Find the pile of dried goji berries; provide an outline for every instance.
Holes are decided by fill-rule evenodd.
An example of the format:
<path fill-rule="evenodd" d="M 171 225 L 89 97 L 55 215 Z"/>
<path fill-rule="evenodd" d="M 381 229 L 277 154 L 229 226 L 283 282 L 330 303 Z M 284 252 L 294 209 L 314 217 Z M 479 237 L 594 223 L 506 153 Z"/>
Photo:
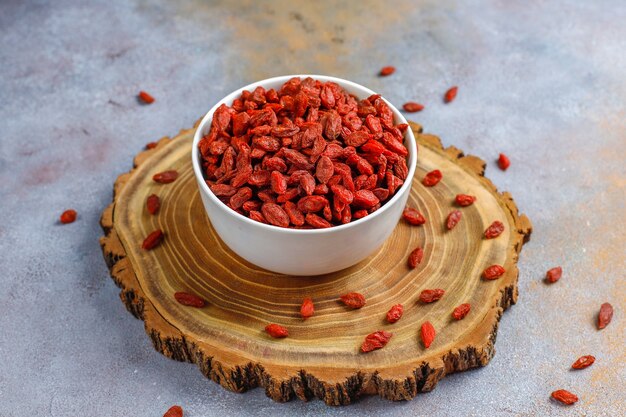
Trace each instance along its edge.
<path fill-rule="evenodd" d="M 207 183 L 214 194 L 233 210 L 254 220 L 281 227 L 300 228 L 322 228 L 349 223 L 377 210 L 396 193 L 408 176 L 407 157 L 408 151 L 403 143 L 408 124 L 395 124 L 392 110 L 378 94 L 359 100 L 335 83 L 311 79 L 292 78 L 277 90 L 258 87 L 253 91 L 245 91 L 229 106 L 223 104 L 214 112 L 209 133 L 198 142 Z"/>

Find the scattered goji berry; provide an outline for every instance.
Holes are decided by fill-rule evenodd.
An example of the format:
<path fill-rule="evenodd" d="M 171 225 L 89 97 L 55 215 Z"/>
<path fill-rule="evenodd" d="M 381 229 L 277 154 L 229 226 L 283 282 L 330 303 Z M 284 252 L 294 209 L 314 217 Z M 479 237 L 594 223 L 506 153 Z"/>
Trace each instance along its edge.
<path fill-rule="evenodd" d="M 304 320 L 314 315 L 314 305 L 312 299 L 309 297 L 305 297 L 302 303 L 300 311 L 301 316 Z"/>
<path fill-rule="evenodd" d="M 402 304 L 397 304 L 393 306 L 392 306 L 388 312 L 387 311 L 386 318 L 387 322 L 392 323 L 399 321 L 403 314 L 403 308 Z"/>
<path fill-rule="evenodd" d="M 484 235 L 486 239 L 490 239 L 498 237 L 503 232 L 505 227 L 503 223 L 499 221 L 495 221 L 485 230 Z"/>
<path fill-rule="evenodd" d="M 603 329 L 611 322 L 613 314 L 613 306 L 609 303 L 603 303 L 598 314 L 598 321 L 597 325 L 598 329 Z"/>
<path fill-rule="evenodd" d="M 428 173 L 427 173 L 425 177 L 423 178 L 422 183 L 426 186 L 430 187 L 434 186 L 439 183 L 443 176 L 440 170 L 434 170 Z"/>
<path fill-rule="evenodd" d="M 145 239 L 143 242 L 142 247 L 145 250 L 150 250 L 160 245 L 162 242 L 164 238 L 164 233 L 159 229 L 157 229 L 149 234 Z"/>
<path fill-rule="evenodd" d="M 422 342 L 425 348 L 429 348 L 434 340 L 436 333 L 435 329 L 432 324 L 428 320 L 422 324 L 420 332 Z"/>
<path fill-rule="evenodd" d="M 345 294 L 340 297 L 341 301 L 347 306 L 353 309 L 358 309 L 364 306 L 366 302 L 365 298 L 362 294 L 354 292 L 349 293 Z"/>
<path fill-rule="evenodd" d="M 456 195 L 455 200 L 456 204 L 462 207 L 465 207 L 471 205 L 476 201 L 476 197 L 469 195 L 463 194 L 460 194 Z"/>
<path fill-rule="evenodd" d="M 549 283 L 553 283 L 557 281 L 561 278 L 562 274 L 562 267 L 558 266 L 548 270 L 546 274 L 546 279 Z"/>
<path fill-rule="evenodd" d="M 176 405 L 174 405 L 166 411 L 166 413 L 162 416 L 165 417 L 183 417 L 183 410 L 180 406 Z"/>
<path fill-rule="evenodd" d="M 364 353 L 370 352 L 374 350 L 379 349 L 385 346 L 393 335 L 392 333 L 384 331 L 377 331 L 366 336 L 364 341 L 361 346 L 361 351 Z"/>
<path fill-rule="evenodd" d="M 591 355 L 586 355 L 579 358 L 573 363 L 571 367 L 574 369 L 583 369 L 588 367 L 592 365 L 595 361 L 595 357 Z"/>
<path fill-rule="evenodd" d="M 153 96 L 152 96 L 148 93 L 144 91 L 140 91 L 138 95 L 138 96 L 144 103 L 149 104 L 153 103 L 155 100 Z"/>
<path fill-rule="evenodd" d="M 455 308 L 452 314 L 452 315 L 454 319 L 459 320 L 463 319 L 470 311 L 471 307 L 469 303 L 463 303 L 465 304 L 461 304 Z"/>
<path fill-rule="evenodd" d="M 444 101 L 445 103 L 449 103 L 453 101 L 455 98 L 457 94 L 458 88 L 457 86 L 453 86 L 446 91 L 444 95 Z"/>
<path fill-rule="evenodd" d="M 174 295 L 176 301 L 182 305 L 193 307 L 200 308 L 204 307 L 206 305 L 206 301 L 200 297 L 196 295 L 185 292 L 176 292 Z"/>
<path fill-rule="evenodd" d="M 379 73 L 380 76 L 388 76 L 394 73 L 396 69 L 395 67 L 391 66 L 386 66 L 382 68 Z"/>
<path fill-rule="evenodd" d="M 60 215 L 60 222 L 63 224 L 67 224 L 72 223 L 76 220 L 77 216 L 77 212 L 73 209 L 69 209 L 65 211 Z"/>
<path fill-rule="evenodd" d="M 414 208 L 406 207 L 403 212 L 403 217 L 409 224 L 419 226 L 419 225 L 423 225 L 426 221 L 424 217 L 418 210 Z"/>
<path fill-rule="evenodd" d="M 506 171 L 510 165 L 510 161 L 508 157 L 504 154 L 500 153 L 499 156 L 498 161 L 498 165 L 501 170 Z"/>
<path fill-rule="evenodd" d="M 484 270 L 482 275 L 484 279 L 489 280 L 493 280 L 497 279 L 502 276 L 505 272 L 505 270 L 502 266 L 495 264 L 497 265 L 492 265 L 487 268 Z"/>
<path fill-rule="evenodd" d="M 403 104 L 403 107 L 404 111 L 413 113 L 414 112 L 418 112 L 424 109 L 424 105 L 414 102 L 407 102 Z"/>
<path fill-rule="evenodd" d="M 424 290 L 420 293 L 419 300 L 424 303 L 431 303 L 437 301 L 442 298 L 445 292 L 445 290 L 441 289 L 427 289 L 425 290 Z"/>
<path fill-rule="evenodd" d="M 276 338 L 283 338 L 288 336 L 288 330 L 284 327 L 278 324 L 272 323 L 273 324 L 268 324 L 265 328 L 265 330 L 271 337 Z"/>
<path fill-rule="evenodd" d="M 562 389 L 555 391 L 551 394 L 552 398 L 562 403 L 567 405 L 571 405 L 577 402 L 578 401 L 578 397 L 574 394 L 566 390 Z"/>
<path fill-rule="evenodd" d="M 421 262 L 423 258 L 424 253 L 422 248 L 418 247 L 413 250 L 410 254 L 408 258 L 408 265 L 411 269 L 415 269 Z"/>
<path fill-rule="evenodd" d="M 462 216 L 462 214 L 459 210 L 455 210 L 451 212 L 450 212 L 447 218 L 446 225 L 446 226 L 448 230 L 452 230 L 460 221 Z"/>
<path fill-rule="evenodd" d="M 150 142 L 145 145 L 145 148 L 148 150 L 156 148 L 158 145 L 158 143 L 156 142 Z"/>
<path fill-rule="evenodd" d="M 164 171 L 153 175 L 153 181 L 164 184 L 173 182 L 174 181 L 178 178 L 178 172 L 175 170 L 167 170 L 169 171 Z"/>
<path fill-rule="evenodd" d="M 160 200 L 158 196 L 154 194 L 152 194 L 147 198 L 146 202 L 146 206 L 149 213 L 153 215 L 157 214 L 160 208 Z"/>

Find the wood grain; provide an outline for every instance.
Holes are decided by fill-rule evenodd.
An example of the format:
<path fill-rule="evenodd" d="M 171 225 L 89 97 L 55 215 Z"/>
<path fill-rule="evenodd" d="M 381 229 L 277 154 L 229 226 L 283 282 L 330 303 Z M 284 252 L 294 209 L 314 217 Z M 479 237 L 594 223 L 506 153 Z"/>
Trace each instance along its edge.
<path fill-rule="evenodd" d="M 239 258 L 223 244 L 212 229 L 201 202 L 191 166 L 190 153 L 194 129 L 184 130 L 174 138 L 162 138 L 157 148 L 137 154 L 133 170 L 120 176 L 115 183 L 113 203 L 104 210 L 101 221 L 105 236 L 101 238 L 102 250 L 114 280 L 121 289 L 120 298 L 135 317 L 142 319 L 155 348 L 169 358 L 196 363 L 205 376 L 233 391 L 242 392 L 260 385 L 274 401 L 319 398 L 332 405 L 349 404 L 361 395 L 376 394 L 391 400 L 408 400 L 420 392 L 431 390 L 444 375 L 488 364 L 493 354 L 498 322 L 502 312 L 517 300 L 518 255 L 531 233 L 530 219 L 519 213 L 509 193 L 500 194 L 484 175 L 484 162 L 453 147 L 444 149 L 436 136 L 421 133 L 421 126 L 412 124 L 419 146 L 418 165 L 409 204 L 425 214 L 428 223 L 418 228 L 401 221 L 380 252 L 344 271 L 316 277 L 291 277 L 264 271 Z M 444 229 L 445 218 L 454 207 L 454 196 L 460 192 L 478 196 L 476 204 L 462 209 L 462 221 L 451 231 Z M 365 335 L 377 330 L 387 330 L 394 334 L 386 348 L 366 354 L 358 352 Z M 208 307 L 198 309 L 182 306 L 172 298 L 175 291 L 193 292 L 208 300 Z M 366 295 L 367 305 L 359 310 L 348 310 L 337 300 L 341 294 L 355 290 Z M 150 252 L 139 248 L 146 234 L 159 227 L 167 234 L 163 245 Z M 419 341 L 419 327 L 426 319 L 434 325 L 438 335 L 430 348 L 425 350 Z M 421 290 L 441 287 L 447 292 L 440 301 L 426 305 L 417 301 Z M 272 321 L 288 327 L 291 337 L 278 340 L 265 335 L 263 327 Z M 484 281 L 479 276 L 486 266 L 501 263 L 508 272 L 497 281 Z M 154 173 L 176 168 L 181 175 L 173 184 L 159 185 L 150 180 Z M 496 219 L 508 226 L 498 239 L 483 240 L 483 230 Z M 314 298 L 316 314 L 306 321 L 299 318 L 299 306 L 305 295 Z M 405 266 L 408 255 L 416 246 L 424 246 L 425 258 L 415 271 Z M 386 311 L 397 302 L 405 306 L 405 316 L 394 325 L 384 322 Z M 430 189 L 420 183 L 426 172 L 436 168 L 445 173 L 442 182 Z M 152 217 L 145 208 L 146 197 L 155 192 L 163 202 L 159 214 Z M 455 306 L 468 302 L 473 306 L 467 318 L 458 322 L 450 317 Z"/>

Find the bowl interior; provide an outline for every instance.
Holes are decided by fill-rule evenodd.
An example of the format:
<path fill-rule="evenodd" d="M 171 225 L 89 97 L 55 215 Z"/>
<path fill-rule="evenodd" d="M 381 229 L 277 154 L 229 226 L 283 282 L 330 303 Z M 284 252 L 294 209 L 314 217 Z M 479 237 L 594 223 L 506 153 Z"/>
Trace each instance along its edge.
<path fill-rule="evenodd" d="M 400 196 L 410 188 L 415 171 L 417 159 L 417 148 L 414 135 L 411 129 L 407 129 L 404 135 L 404 144 L 407 148 L 409 153 L 408 166 L 409 170 L 407 178 L 391 199 L 381 206 L 381 208 L 362 218 L 345 224 L 323 229 L 299 229 L 283 228 L 255 221 L 232 210 L 214 195 L 206 183 L 202 169 L 202 161 L 198 146 L 199 141 L 209 132 L 213 115 L 216 109 L 223 104 L 231 106 L 233 101 L 245 90 L 251 91 L 260 85 L 266 89 L 279 89 L 285 82 L 294 77 L 305 78 L 309 77 L 324 82 L 330 81 L 336 83 L 360 100 L 376 93 L 368 88 L 348 80 L 329 76 L 306 74 L 296 74 L 270 78 L 247 85 L 234 91 L 215 104 L 203 118 L 197 128 L 194 137 L 192 148 L 192 160 L 193 168 L 202 192 L 203 192 L 222 209 L 226 210 L 229 214 L 254 227 L 267 228 L 274 231 L 279 230 L 285 233 L 306 234 L 331 233 L 346 229 L 367 221 L 382 214 L 392 205 L 399 200 Z M 397 108 L 383 97 L 385 101 L 393 112 L 396 123 L 408 123 L 406 119 Z"/>

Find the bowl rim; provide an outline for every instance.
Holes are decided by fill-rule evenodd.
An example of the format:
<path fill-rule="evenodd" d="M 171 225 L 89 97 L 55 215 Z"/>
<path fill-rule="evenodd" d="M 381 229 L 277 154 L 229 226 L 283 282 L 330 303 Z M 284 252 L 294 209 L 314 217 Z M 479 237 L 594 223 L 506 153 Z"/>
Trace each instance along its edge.
<path fill-rule="evenodd" d="M 401 195 L 412 185 L 417 163 L 417 147 L 414 135 L 409 126 L 405 132 L 405 144 L 408 140 L 409 162 L 409 170 L 407 178 L 391 199 L 383 204 L 381 208 L 359 219 L 345 224 L 333 226 L 328 228 L 308 229 L 283 228 L 269 224 L 265 224 L 251 219 L 233 210 L 216 197 L 207 184 L 200 163 L 200 158 L 198 144 L 203 137 L 201 133 L 206 124 L 211 122 L 214 111 L 222 104 L 232 105 L 232 101 L 245 90 L 251 91 L 260 86 L 275 82 L 285 82 L 292 78 L 297 77 L 303 79 L 308 77 L 325 82 L 329 81 L 334 82 L 343 87 L 347 85 L 355 90 L 359 90 L 368 95 L 379 94 L 366 87 L 348 80 L 331 76 L 311 74 L 293 74 L 273 77 L 254 82 L 237 89 L 223 97 L 202 118 L 195 131 L 192 147 L 192 162 L 194 173 L 201 189 L 214 203 L 231 216 L 252 226 L 261 228 L 271 232 L 283 232 L 288 234 L 305 235 L 311 235 L 335 232 L 357 227 L 381 215 L 399 200 Z M 403 114 L 391 103 L 381 95 L 394 114 L 399 119 L 399 123 L 408 123 Z"/>

